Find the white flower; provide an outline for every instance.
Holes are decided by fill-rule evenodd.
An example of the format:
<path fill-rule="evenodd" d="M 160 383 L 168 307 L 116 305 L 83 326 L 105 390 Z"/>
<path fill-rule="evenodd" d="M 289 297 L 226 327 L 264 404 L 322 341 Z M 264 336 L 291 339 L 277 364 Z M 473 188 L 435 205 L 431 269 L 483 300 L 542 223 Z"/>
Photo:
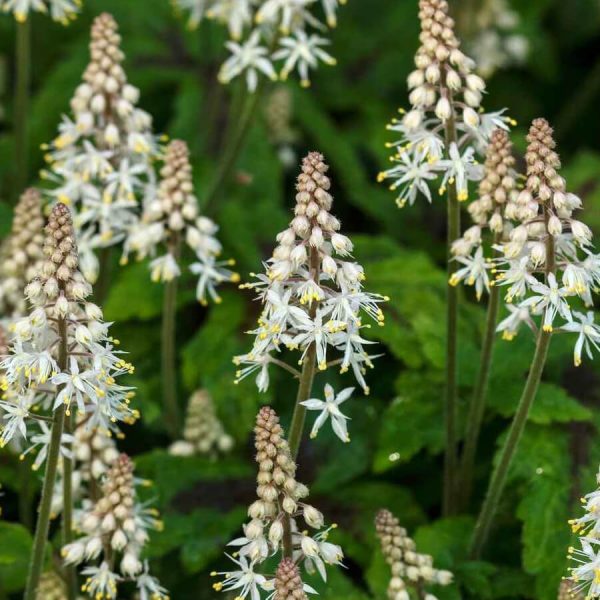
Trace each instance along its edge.
<path fill-rule="evenodd" d="M 136 586 L 138 590 L 140 600 L 168 600 L 169 596 L 168 591 L 161 585 L 157 578 L 150 575 L 148 571 L 148 562 L 144 561 L 144 571 L 136 577 Z"/>
<path fill-rule="evenodd" d="M 168 282 L 180 276 L 181 272 L 176 260 L 172 254 L 168 253 L 151 261 L 150 265 L 152 282 Z"/>
<path fill-rule="evenodd" d="M 326 384 L 324 390 L 325 400 L 311 399 L 301 402 L 308 410 L 317 410 L 321 411 L 320 415 L 316 419 L 310 434 L 312 438 L 316 437 L 320 429 L 330 417 L 332 427 L 336 435 L 344 442 L 350 442 L 347 427 L 347 420 L 350 419 L 340 411 L 340 405 L 350 397 L 355 388 L 346 388 L 336 395 L 331 385 Z"/>
<path fill-rule="evenodd" d="M 262 575 L 254 572 L 255 562 L 249 562 L 245 556 L 240 556 L 238 561 L 231 556 L 227 555 L 239 569 L 232 571 L 214 573 L 214 575 L 219 575 L 224 576 L 224 581 L 213 584 L 213 588 L 217 591 L 236 591 L 237 597 L 243 600 L 247 598 L 251 600 L 261 600 L 261 591 L 264 587 L 268 580 Z"/>
<path fill-rule="evenodd" d="M 103 562 L 99 567 L 89 566 L 82 570 L 82 574 L 87 577 L 85 584 L 82 587 L 82 591 L 86 592 L 91 598 L 104 598 L 108 600 L 114 600 L 117 596 L 117 583 L 123 579 L 111 570 L 107 562 Z"/>
<path fill-rule="evenodd" d="M 489 292 L 490 283 L 489 281 L 488 270 L 491 266 L 483 255 L 483 247 L 479 246 L 477 250 L 473 256 L 456 256 L 455 260 L 465 265 L 465 266 L 457 271 L 450 277 L 450 285 L 456 285 L 461 281 L 465 279 L 468 285 L 475 285 L 477 299 L 480 299 L 484 289 Z"/>
<path fill-rule="evenodd" d="M 449 158 L 440 160 L 435 166 L 437 170 L 444 171 L 440 192 L 444 193 L 448 184 L 456 186 L 457 198 L 460 202 L 468 199 L 468 182 L 480 180 L 483 172 L 481 166 L 475 163 L 474 155 L 475 151 L 472 147 L 467 147 L 461 156 L 457 143 L 451 143 L 449 150 Z"/>
<path fill-rule="evenodd" d="M 246 72 L 246 80 L 249 91 L 255 92 L 258 82 L 258 72 L 261 72 L 272 80 L 277 80 L 277 75 L 269 57 L 267 48 L 261 45 L 260 32 L 256 29 L 245 43 L 241 44 L 231 41 L 225 44 L 232 54 L 228 60 L 223 64 L 219 73 L 219 80 L 223 83 L 227 83 L 244 72 Z"/>
<path fill-rule="evenodd" d="M 285 60 L 281 73 L 281 78 L 285 80 L 294 69 L 297 69 L 301 79 L 301 85 L 305 87 L 310 86 L 309 70 L 317 67 L 319 60 L 329 65 L 335 65 L 336 61 L 332 56 L 321 48 L 329 44 L 329 40 L 320 36 L 315 34 L 307 35 L 305 31 L 301 29 L 294 32 L 293 36 L 285 37 L 280 40 L 280 45 L 282 48 L 273 54 L 273 60 Z"/>
<path fill-rule="evenodd" d="M 48 8 L 52 19 L 63 24 L 68 24 L 80 10 L 80 3 L 75 0 L 2 0 L 0 6 L 4 12 L 13 12 L 16 20 L 20 22 L 26 21 L 30 12 L 48 13 Z"/>
<path fill-rule="evenodd" d="M 592 348 L 600 352 L 600 326 L 596 325 L 594 321 L 594 314 L 591 310 L 585 315 L 574 310 L 573 314 L 576 319 L 562 326 L 560 330 L 579 334 L 574 347 L 574 362 L 575 366 L 579 366 L 582 361 L 582 350 L 584 350 L 589 358 L 593 359 Z"/>
<path fill-rule="evenodd" d="M 572 317 L 568 301 L 564 298 L 568 295 L 568 290 L 564 287 L 559 287 L 554 274 L 550 273 L 548 276 L 548 285 L 539 282 L 531 286 L 532 291 L 538 294 L 529 297 L 520 304 L 524 307 L 530 307 L 537 312 L 544 311 L 543 330 L 551 332 L 553 329 L 553 322 L 558 313 L 568 322 L 572 321 Z"/>
<path fill-rule="evenodd" d="M 534 330 L 534 323 L 528 307 L 524 306 L 515 306 L 509 303 L 505 305 L 509 312 L 509 316 L 502 320 L 497 326 L 496 331 L 498 332 L 502 332 L 503 339 L 510 341 L 516 336 L 521 325 L 525 324 Z"/>
<path fill-rule="evenodd" d="M 198 254 L 198 261 L 190 264 L 189 268 L 192 273 L 199 276 L 198 282 L 196 288 L 196 299 L 203 305 L 207 305 L 207 296 L 210 296 L 217 304 L 222 300 L 216 291 L 216 286 L 221 283 L 227 281 L 235 282 L 239 280 L 239 276 L 235 273 L 223 267 L 233 264 L 232 261 L 218 261 L 211 255 L 204 255 Z"/>

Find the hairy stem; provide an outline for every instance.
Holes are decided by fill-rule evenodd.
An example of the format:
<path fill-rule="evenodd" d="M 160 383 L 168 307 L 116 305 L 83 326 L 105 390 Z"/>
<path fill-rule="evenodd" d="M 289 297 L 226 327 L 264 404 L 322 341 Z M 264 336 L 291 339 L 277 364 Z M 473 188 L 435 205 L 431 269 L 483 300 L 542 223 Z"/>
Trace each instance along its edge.
<path fill-rule="evenodd" d="M 457 394 L 457 360 L 458 338 L 458 308 L 459 304 L 458 287 L 447 284 L 447 316 L 446 349 L 445 406 L 444 408 L 445 435 L 443 510 L 444 515 L 452 514 L 455 509 L 457 453 L 456 448 Z M 454 241 L 460 237 L 460 209 L 455 182 L 448 185 L 447 198 L 447 269 L 449 281 L 453 271 L 451 248 Z M 448 151 L 451 144 L 456 142 L 456 132 L 454 116 L 447 120 L 445 130 L 446 147 Z"/>
<path fill-rule="evenodd" d="M 70 544 L 73 540 L 73 510 L 74 506 L 73 491 L 73 458 L 65 455 L 62 459 L 63 469 L 63 508 L 62 523 L 63 545 Z M 68 600 L 76 600 L 77 596 L 77 581 L 75 565 L 66 565 L 64 569 Z M 64 432 L 72 435 L 74 428 L 74 415 L 69 411 L 65 414 L 64 427 Z"/>
<path fill-rule="evenodd" d="M 300 404 L 310 398 L 316 369 L 316 346 L 313 342 L 307 350 L 303 361 L 295 405 L 288 437 L 290 453 L 293 460 L 297 458 L 302 438 L 306 414 L 306 407 Z M 290 517 L 286 515 L 284 522 L 284 557 L 292 557 L 292 546 Z M 311 248 L 310 255 L 310 262 L 311 276 L 315 281 L 319 281 L 319 257 L 318 250 Z M 310 309 L 311 320 L 315 318 L 318 303 L 314 302 Z"/>
<path fill-rule="evenodd" d="M 14 195 L 15 201 L 26 185 L 28 180 L 27 155 L 28 148 L 27 139 L 27 126 L 30 80 L 31 46 L 31 29 L 30 18 L 24 21 L 16 23 L 16 59 L 14 109 L 15 162 L 15 186 Z"/>
<path fill-rule="evenodd" d="M 536 348 L 528 376 L 515 414 L 500 454 L 500 458 L 491 478 L 483 505 L 479 514 L 472 537 L 469 550 L 471 558 L 476 559 L 480 557 L 489 535 L 490 531 L 506 481 L 507 475 L 526 424 L 530 409 L 536 397 L 544 368 L 551 339 L 552 332 L 540 327 L 536 344 Z M 554 273 L 556 268 L 554 241 L 551 235 L 547 234 L 546 245 L 546 280 L 550 273 Z M 549 216 L 548 209 L 544 207 L 546 226 L 546 232 Z"/>
<path fill-rule="evenodd" d="M 65 417 L 65 407 L 62 403 L 54 412 L 44 478 L 32 551 L 25 593 L 24 600 L 35 600 L 37 589 L 44 565 L 44 558 L 49 528 L 52 498 L 60 454 L 60 449 Z M 68 349 L 67 344 L 67 320 L 63 318 L 58 320 L 59 346 L 58 367 L 64 372 L 67 368 Z"/>
<path fill-rule="evenodd" d="M 176 349 L 176 322 L 178 278 L 176 277 L 164 284 L 164 291 L 162 321 L 162 335 L 161 354 L 163 389 L 163 400 L 165 412 L 167 429 L 171 437 L 175 439 L 179 432 L 180 414 L 177 396 L 177 372 Z M 171 252 L 177 261 L 179 257 L 179 239 L 173 243 Z"/>
<path fill-rule="evenodd" d="M 464 509 L 468 504 L 472 493 L 474 462 L 484 413 L 495 343 L 497 321 L 501 294 L 498 286 L 492 286 L 490 292 L 478 375 L 467 418 L 466 435 L 461 464 L 461 486 L 460 493 L 461 505 Z"/>

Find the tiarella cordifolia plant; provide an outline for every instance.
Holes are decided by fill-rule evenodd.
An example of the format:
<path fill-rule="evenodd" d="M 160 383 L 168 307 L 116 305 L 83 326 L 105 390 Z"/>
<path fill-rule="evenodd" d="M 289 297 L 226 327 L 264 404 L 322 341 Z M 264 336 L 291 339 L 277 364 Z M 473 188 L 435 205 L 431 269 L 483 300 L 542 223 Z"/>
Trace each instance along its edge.
<path fill-rule="evenodd" d="M 318 8 L 320 4 L 328 27 L 334 27 L 337 22 L 337 10 L 346 0 L 243 0 L 239 3 L 226 0 L 174 0 L 176 7 L 189 12 L 189 25 L 195 28 L 204 17 L 212 18 L 227 25 L 231 39 L 225 44 L 232 55 L 222 66 L 219 76 L 221 82 L 226 83 L 245 73 L 248 90 L 255 92 L 261 75 L 275 81 L 278 77 L 276 64 L 283 62 L 278 76 L 285 80 L 296 69 L 304 87 L 310 84 L 309 71 L 318 67 L 319 62 L 334 65 L 336 60 L 323 49 L 329 44 L 329 39 L 318 34 L 328 29 L 319 19 Z"/>
<path fill-rule="evenodd" d="M 503 255 L 498 261 L 498 284 L 506 287 L 506 300 L 511 314 L 498 325 L 498 331 L 508 331 L 514 336 L 523 322 L 536 332 L 537 339 L 528 377 L 497 463 L 494 469 L 471 542 L 471 556 L 478 558 L 487 539 L 505 484 L 508 471 L 517 448 L 539 386 L 553 332 L 577 333 L 574 354 L 575 365 L 580 364 L 583 349 L 591 357 L 591 349 L 598 346 L 600 328 L 594 324 L 592 311 L 585 314 L 574 309 L 581 303 L 592 304 L 592 291 L 600 278 L 600 259 L 591 250 L 592 233 L 585 224 L 573 218 L 574 210 L 581 208 L 581 199 L 566 190 L 566 181 L 559 175 L 560 161 L 550 125 L 543 119 L 535 119 L 527 135 L 528 146 L 526 154 L 527 176 L 525 188 L 518 194 L 516 217 L 521 223 L 512 229 L 508 239 L 499 245 Z"/>
<path fill-rule="evenodd" d="M 116 382 L 119 375 L 133 371 L 133 367 L 118 356 L 99 307 L 85 300 L 91 293 L 91 287 L 80 272 L 75 236 L 69 209 L 59 202 L 52 210 L 47 224 L 43 249 L 44 259 L 37 274 L 26 287 L 25 293 L 32 306 L 31 314 L 15 322 L 12 353 L 0 363 L 5 375 L 5 384 L 15 391 L 13 395 L 0 403 L 6 414 L 0 439 L 3 445 L 14 439 L 27 438 L 36 425 L 43 429 L 31 441 L 47 464 L 26 594 L 26 600 L 32 600 L 41 574 L 59 455 L 63 451 L 64 473 L 63 534 L 67 542 L 71 539 L 72 487 L 72 463 L 69 449 L 73 419 L 72 408 L 86 417 L 88 426 L 114 430 L 118 421 L 133 421 L 138 413 L 130 408 L 130 389 Z M 63 427 L 68 437 L 63 437 Z"/>
<path fill-rule="evenodd" d="M 460 44 L 454 30 L 454 20 L 448 15 L 448 2 L 444 0 L 419 0 L 420 38 L 421 44 L 415 55 L 415 69 L 408 77 L 410 109 L 401 120 L 394 120 L 387 128 L 399 134 L 399 139 L 388 145 L 397 151 L 392 157 L 393 167 L 379 174 L 378 180 L 393 180 L 389 188 L 397 192 L 397 206 L 412 205 L 419 195 L 432 202 L 431 184 L 437 183 L 440 195 L 447 193 L 447 235 L 448 257 L 450 262 L 452 243 L 460 237 L 460 202 L 469 199 L 469 182 L 481 179 L 482 171 L 476 160 L 476 153 L 482 151 L 495 128 L 507 128 L 507 119 L 501 113 L 482 113 L 481 106 L 485 83 L 475 72 L 475 63 L 460 50 Z M 444 513 L 452 513 L 455 508 L 457 459 L 458 331 L 458 291 L 449 287 L 448 293 L 446 328 L 445 426 Z M 452 276 L 454 267 L 449 261 L 447 275 Z"/>
<path fill-rule="evenodd" d="M 237 564 L 238 570 L 213 574 L 224 576 L 224 580 L 213 585 L 217 591 L 235 591 L 240 599 L 250 598 L 256 600 L 261 599 L 263 591 L 267 592 L 275 589 L 275 598 L 303 598 L 292 593 L 296 591 L 315 592 L 308 586 L 302 586 L 299 573 L 293 566 L 301 565 L 310 573 L 317 571 L 326 581 L 326 565 L 339 565 L 344 555 L 340 547 L 327 541 L 329 533 L 334 526 L 324 529 L 324 517 L 317 509 L 303 501 L 308 495 L 308 488 L 296 480 L 296 466 L 275 411 L 268 407 L 262 407 L 257 416 L 255 430 L 256 461 L 259 466 L 257 481 L 257 500 L 248 508 L 248 514 L 251 519 L 244 527 L 244 536 L 232 541 L 230 545 L 239 547 L 236 557 L 229 557 Z M 288 561 L 279 569 L 275 578 L 256 572 L 257 567 L 271 556 L 281 553 Z M 309 528 L 318 532 L 312 536 L 298 527 L 301 518 Z M 294 586 L 289 596 L 280 596 L 291 582 Z"/>
<path fill-rule="evenodd" d="M 448 14 L 448 3 L 444 0 L 419 0 L 419 16 L 421 24 L 420 45 L 415 57 L 416 69 L 408 77 L 411 108 L 400 121 L 394 120 L 387 128 L 400 134 L 400 139 L 390 145 L 398 152 L 390 159 L 397 164 L 379 175 L 379 180 L 392 179 L 391 190 L 398 190 L 397 205 L 413 204 L 420 194 L 432 201 L 429 184 L 440 179 L 439 189 L 442 195 L 448 187 L 454 187 L 459 201 L 468 200 L 468 181 L 481 179 L 481 170 L 476 163 L 476 152 L 483 149 L 493 129 L 507 127 L 507 119 L 501 113 L 480 113 L 485 83 L 475 72 L 475 63 L 461 51 L 459 42 L 454 32 L 454 21 Z"/>
<path fill-rule="evenodd" d="M 216 413 L 213 401 L 207 390 L 196 390 L 189 399 L 186 417 L 183 432 L 183 439 L 175 442 L 170 446 L 169 451 L 172 455 L 181 456 L 204 455 L 213 456 L 230 451 L 234 443 L 233 438 L 225 432 L 223 425 Z"/>
<path fill-rule="evenodd" d="M 425 591 L 426 586 L 435 585 L 445 586 L 452 583 L 453 576 L 451 572 L 434 568 L 432 556 L 418 553 L 415 542 L 407 535 L 407 531 L 399 525 L 398 519 L 389 510 L 380 510 L 375 519 L 376 532 L 380 540 L 383 554 L 391 570 L 392 576 L 389 583 L 387 593 L 389 600 L 409 600 L 411 596 L 407 588 L 412 587 L 418 592 L 418 597 L 424 600 L 436 600 L 436 596 Z"/>
<path fill-rule="evenodd" d="M 47 147 L 47 159 L 51 167 L 41 175 L 52 182 L 53 188 L 49 194 L 58 201 L 70 205 L 73 210 L 81 257 L 81 268 L 87 279 L 93 283 L 98 276 L 99 266 L 95 251 L 123 242 L 130 227 L 137 221 L 140 204 L 152 198 L 155 192 L 155 177 L 152 163 L 157 153 L 157 142 L 152 133 L 152 119 L 148 113 L 137 107 L 140 90 L 128 83 L 123 66 L 124 55 L 120 47 L 121 40 L 116 22 L 110 14 L 104 13 L 95 19 L 91 30 L 90 61 L 83 75 L 83 81 L 76 90 L 71 102 L 71 116 L 64 116 L 59 128 L 59 134 Z"/>
<path fill-rule="evenodd" d="M 17 21 L 22 22 L 26 21 L 30 12 L 37 12 L 49 14 L 53 20 L 57 21 L 63 24 L 67 24 L 73 19 L 80 10 L 81 0 L 1 0 L 0 7 L 3 11 L 13 13 Z"/>
<path fill-rule="evenodd" d="M 168 593 L 149 573 L 141 558 L 141 554 L 149 538 L 149 529 L 161 529 L 162 525 L 156 518 L 156 511 L 141 504 L 136 496 L 136 485 L 141 482 L 133 476 L 134 466 L 128 455 L 121 454 L 108 472 L 102 486 L 102 495 L 92 507 L 83 510 L 79 518 L 78 529 L 82 530 L 83 536 L 63 547 L 62 552 L 66 564 L 87 564 L 82 573 L 88 577 L 81 590 L 96 600 L 117 598 L 119 582 L 134 581 L 141 595 L 158 600 L 168 600 Z"/>
<path fill-rule="evenodd" d="M 466 429 L 466 437 L 462 453 L 460 494 L 464 503 L 468 502 L 472 485 L 472 473 L 484 411 L 493 354 L 500 301 L 500 289 L 494 285 L 495 260 L 500 252 L 498 244 L 508 237 L 519 209 L 515 201 L 517 194 L 512 145 L 506 130 L 496 129 L 492 134 L 486 153 L 484 176 L 479 185 L 479 197 L 468 205 L 468 210 L 474 224 L 466 230 L 462 237 L 452 243 L 451 250 L 456 262 L 460 263 L 460 268 L 451 275 L 450 284 L 455 285 L 462 281 L 475 287 L 477 299 L 485 292 L 489 292 L 486 322 L 483 339 L 478 375 L 469 407 Z"/>
<path fill-rule="evenodd" d="M 259 390 L 264 391 L 269 387 L 269 366 L 278 365 L 300 377 L 298 403 L 303 414 L 307 407 L 301 404 L 309 399 L 316 367 L 322 372 L 336 364 L 343 374 L 351 369 L 358 383 L 368 395 L 369 389 L 364 376 L 367 367 L 372 367 L 372 358 L 364 348 L 369 342 L 362 337 L 362 330 L 369 325 L 362 322 L 362 315 L 370 316 L 378 325 L 383 325 L 384 317 L 379 304 L 387 299 L 380 295 L 363 291 L 362 282 L 365 277 L 362 266 L 350 259 L 353 246 L 351 240 L 340 232 L 340 223 L 330 212 L 333 200 L 329 191 L 331 184 L 327 174 L 328 168 L 321 153 L 311 152 L 303 161 L 297 184 L 295 215 L 288 228 L 277 236 L 278 245 L 266 265 L 266 275 L 256 275 L 257 282 L 241 286 L 257 290 L 264 307 L 256 329 L 250 332 L 256 336 L 253 348 L 248 354 L 236 357 L 235 362 L 242 367 L 237 372 L 237 381 L 258 371 L 256 382 Z M 282 346 L 299 351 L 302 374 L 277 357 L 282 351 Z M 290 436 L 290 444 L 295 455 L 302 430 L 296 431 L 296 424 L 303 419 L 294 421 Z"/>
<path fill-rule="evenodd" d="M 225 281 L 239 281 L 238 275 L 224 267 L 234 265 L 232 260 L 222 261 L 216 260 L 223 248 L 216 237 L 218 228 L 212 220 L 198 214 L 198 201 L 194 193 L 192 171 L 187 144 L 180 140 L 172 140 L 166 149 L 163 166 L 160 172 L 161 178 L 156 197 L 145 205 L 141 220 L 130 231 L 125 246 L 125 262 L 128 251 L 135 251 L 139 260 L 155 254 L 159 246 L 164 247 L 164 253 L 150 262 L 152 281 L 170 282 L 181 274 L 180 264 L 182 249 L 185 243 L 193 252 L 198 260 L 189 266 L 191 272 L 199 277 L 196 293 L 199 302 L 206 306 L 209 297 L 219 303 L 220 299 L 215 289 L 217 285 Z"/>
<path fill-rule="evenodd" d="M 24 293 L 25 286 L 34 277 L 43 257 L 42 251 L 44 218 L 42 214 L 41 197 L 37 189 L 29 188 L 22 194 L 14 210 L 11 232 L 0 248 L 0 314 L 13 319 L 25 315 L 27 311 L 27 304 Z"/>
<path fill-rule="evenodd" d="M 600 328 L 594 324 L 592 311 L 585 313 L 575 310 L 581 306 L 592 307 L 592 292 L 600 280 L 600 256 L 592 252 L 592 233 L 588 226 L 573 217 L 574 212 L 581 208 L 581 199 L 566 190 L 565 180 L 557 173 L 560 163 L 549 124 L 543 119 L 536 119 L 532 124 L 528 137 L 529 146 L 526 154 L 527 170 L 527 183 L 517 198 L 516 216 L 520 223 L 510 233 L 510 238 L 500 246 L 504 256 L 498 262 L 498 284 L 506 287 L 505 298 L 510 314 L 498 327 L 505 337 L 512 338 L 523 324 L 537 331 L 536 321 L 539 316 L 539 327 L 550 334 L 556 330 L 577 334 L 574 352 L 575 366 L 581 364 L 583 351 L 592 358 L 591 350 L 600 342 Z M 563 322 L 557 326 L 556 321 L 560 317 Z"/>
<path fill-rule="evenodd" d="M 570 585 L 571 598 L 576 598 L 579 593 L 587 600 L 600 597 L 600 580 L 598 567 L 600 560 L 600 470 L 596 477 L 598 489 L 588 494 L 581 500 L 585 513 L 582 517 L 568 521 L 573 531 L 579 538 L 580 548 L 569 547 L 568 558 L 577 564 L 569 570 L 570 574 L 567 580 Z"/>

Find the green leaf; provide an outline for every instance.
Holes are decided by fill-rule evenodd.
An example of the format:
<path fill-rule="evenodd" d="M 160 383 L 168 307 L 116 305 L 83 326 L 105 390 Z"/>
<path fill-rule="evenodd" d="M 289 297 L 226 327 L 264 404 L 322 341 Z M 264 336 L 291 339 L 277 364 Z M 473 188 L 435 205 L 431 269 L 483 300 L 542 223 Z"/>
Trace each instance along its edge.
<path fill-rule="evenodd" d="M 22 525 L 0 521 L 0 590 L 7 592 L 16 592 L 24 587 L 26 580 L 32 545 L 32 540 L 31 535 Z"/>

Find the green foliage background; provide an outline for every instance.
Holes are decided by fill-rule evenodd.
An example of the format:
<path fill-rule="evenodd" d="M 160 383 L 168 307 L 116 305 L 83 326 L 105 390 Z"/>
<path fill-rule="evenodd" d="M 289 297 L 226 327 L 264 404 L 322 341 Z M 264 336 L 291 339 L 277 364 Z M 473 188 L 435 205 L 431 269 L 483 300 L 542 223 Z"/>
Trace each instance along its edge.
<path fill-rule="evenodd" d="M 341 13 L 332 48 L 339 67 L 320 69 L 309 91 L 290 85 L 297 158 L 312 148 L 323 152 L 331 165 L 336 213 L 356 244 L 355 258 L 364 265 L 370 289 L 391 296 L 385 328 L 370 331 L 386 351 L 370 375 L 372 395 L 349 403 L 353 443 L 345 447 L 327 430 L 303 447 L 299 459 L 300 479 L 310 485 L 313 502 L 339 527 L 335 540 L 346 548 L 348 569 L 332 574 L 322 599 L 384 599 L 388 575 L 374 538 L 372 520 L 379 507 L 391 508 L 413 534 L 422 551 L 431 552 L 439 566 L 455 571 L 458 585 L 436 591 L 440 598 L 556 598 L 570 535 L 566 519 L 579 511 L 577 498 L 592 488 L 599 459 L 600 388 L 597 368 L 592 362 L 574 370 L 569 346 L 559 337 L 553 344 L 546 375 L 511 474 L 485 562 L 466 561 L 466 546 L 500 436 L 513 412 L 533 350 L 533 339 L 526 332 L 510 343 L 498 342 L 482 445 L 477 465 L 477 488 L 471 514 L 440 520 L 445 293 L 443 201 L 398 211 L 392 194 L 375 182 L 375 175 L 387 162 L 385 125 L 407 98 L 405 82 L 417 43 L 416 0 L 350 0 Z M 258 406 L 271 402 L 288 424 L 294 398 L 286 375 L 277 375 L 268 393 L 260 395 L 250 379 L 234 386 L 232 356 L 244 352 L 252 340 L 243 333 L 254 324 L 258 308 L 249 294 L 231 287 L 223 291 L 223 304 L 204 309 L 194 302 L 193 281 L 184 280 L 178 315 L 178 350 L 181 401 L 199 386 L 210 390 L 227 429 L 237 439 L 234 453 L 218 461 L 169 457 L 161 412 L 159 366 L 161 287 L 150 283 L 145 264 L 120 268 L 115 264 L 106 313 L 137 369 L 130 382 L 136 386 L 143 420 L 128 432 L 122 448 L 136 457 L 139 472 L 156 482 L 152 491 L 165 519 L 165 532 L 154 536 L 149 555 L 175 600 L 214 598 L 209 572 L 224 568 L 223 545 L 238 532 L 254 492 L 254 469 L 250 433 Z M 44 165 L 40 144 L 51 139 L 87 61 L 88 32 L 92 17 L 107 9 L 120 22 L 129 80 L 141 88 L 141 106 L 154 115 L 156 131 L 187 140 L 193 153 L 197 194 L 202 197 L 222 149 L 222 133 L 236 85 L 221 89 L 214 76 L 223 56 L 224 31 L 209 22 L 191 33 L 174 14 L 167 0 L 86 0 L 83 14 L 67 29 L 37 15 L 33 20 L 33 95 L 29 115 L 31 173 Z M 600 91 L 600 4 L 595 0 L 516 0 L 511 4 L 523 18 L 519 28 L 531 43 L 530 58 L 522 66 L 499 71 L 489 81 L 488 109 L 505 107 L 517 119 L 516 146 L 522 150 L 525 127 L 534 116 L 546 116 L 555 126 L 570 189 L 585 196 L 585 219 L 600 235 L 600 119 L 596 118 Z M 228 256 L 236 257 L 243 279 L 270 254 L 275 234 L 285 226 L 293 203 L 295 168 L 284 168 L 270 140 L 261 111 L 233 176 L 214 212 Z M 4 487 L 4 521 L 0 523 L 0 590 L 16 593 L 23 584 L 31 538 L 16 520 L 17 496 L 22 489 L 13 458 L 0 455 L 0 479 Z M 2 129 L 0 137 L 0 232 L 9 230 L 13 171 L 11 125 L 14 22 L 0 16 Z M 461 313 L 460 364 L 461 408 L 467 403 L 475 376 L 484 310 L 467 290 Z M 450 2 L 457 11 L 474 10 L 486 0 Z"/>

